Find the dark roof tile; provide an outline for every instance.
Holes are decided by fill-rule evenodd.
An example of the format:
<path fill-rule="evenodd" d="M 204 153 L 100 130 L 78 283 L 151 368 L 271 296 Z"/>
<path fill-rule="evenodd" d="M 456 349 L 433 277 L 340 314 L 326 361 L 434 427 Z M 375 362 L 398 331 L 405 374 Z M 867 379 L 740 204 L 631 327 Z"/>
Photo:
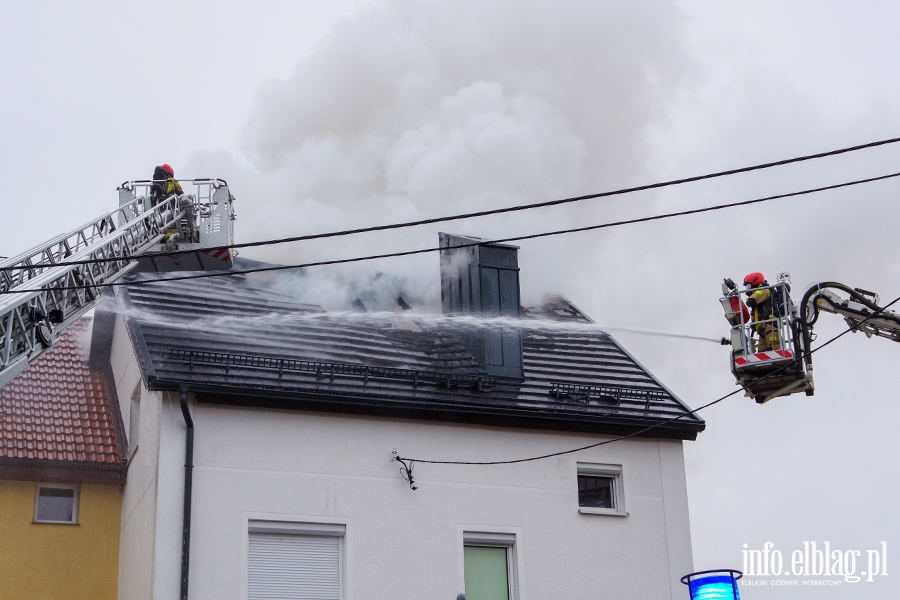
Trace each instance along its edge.
<path fill-rule="evenodd" d="M 146 381 L 158 389 L 173 389 L 180 383 L 205 393 L 203 400 L 228 402 L 227 397 L 258 398 L 241 402 L 263 404 L 270 398 L 322 401 L 325 410 L 352 412 L 351 407 L 366 405 L 368 414 L 474 421 L 485 414 L 502 424 L 607 432 L 638 429 L 677 416 L 683 417 L 646 435 L 693 438 L 705 423 L 628 354 L 611 336 L 593 327 L 577 328 L 592 322 L 572 304 L 560 298 L 538 307 L 523 310 L 523 317 L 567 323 L 562 329 L 522 329 L 524 380 L 497 378 L 478 389 L 477 381 L 488 376 L 466 351 L 455 327 L 419 322 L 420 332 L 394 328 L 389 320 L 370 320 L 330 314 L 315 306 L 294 304 L 242 276 L 236 275 L 215 280 L 164 281 L 118 289 L 120 300 L 129 306 L 133 340 Z M 292 370 L 282 361 L 309 361 Z M 378 369 L 409 370 L 389 373 Z"/>

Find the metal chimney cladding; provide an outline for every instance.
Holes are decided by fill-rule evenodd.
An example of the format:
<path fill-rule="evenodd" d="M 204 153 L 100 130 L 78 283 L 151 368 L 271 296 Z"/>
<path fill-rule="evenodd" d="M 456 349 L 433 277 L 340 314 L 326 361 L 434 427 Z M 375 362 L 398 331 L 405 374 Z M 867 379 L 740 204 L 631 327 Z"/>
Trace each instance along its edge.
<path fill-rule="evenodd" d="M 440 247 L 442 312 L 447 315 L 462 314 L 490 317 L 519 317 L 520 299 L 519 272 L 516 246 L 497 244 L 477 244 L 480 239 L 444 233 L 439 233 Z M 519 328 L 497 326 L 461 334 L 465 345 L 476 361 L 483 365 L 489 375 L 523 378 L 522 355 L 522 334 Z"/>

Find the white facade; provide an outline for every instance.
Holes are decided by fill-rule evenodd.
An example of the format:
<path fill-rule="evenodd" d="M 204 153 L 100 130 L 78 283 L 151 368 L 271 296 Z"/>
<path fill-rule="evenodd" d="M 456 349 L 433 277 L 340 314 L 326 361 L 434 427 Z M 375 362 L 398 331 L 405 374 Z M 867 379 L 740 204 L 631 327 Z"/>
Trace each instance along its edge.
<path fill-rule="evenodd" d="M 194 599 L 247 599 L 250 528 L 262 526 L 286 527 L 325 524 L 341 526 L 341 597 L 347 600 L 453 599 L 464 590 L 463 539 L 480 534 L 508 534 L 502 538 L 513 541 L 511 571 L 516 599 L 683 598 L 685 591 L 678 578 L 693 570 L 682 442 L 677 440 L 631 439 L 562 457 L 502 466 L 417 465 L 414 473 L 419 490 L 412 492 L 391 452 L 419 458 L 470 461 L 511 459 L 563 450 L 603 439 L 592 435 L 195 403 L 190 395 L 195 432 L 189 596 Z M 120 567 L 120 599 L 177 599 L 180 586 L 185 427 L 176 393 L 141 391 L 139 440 L 129 470 L 123 503 Z M 578 511 L 577 464 L 621 467 L 621 494 L 625 508 L 618 514 L 594 514 Z M 136 360 L 120 320 L 113 341 L 112 364 L 123 411 L 131 411 L 128 401 L 140 377 Z"/>

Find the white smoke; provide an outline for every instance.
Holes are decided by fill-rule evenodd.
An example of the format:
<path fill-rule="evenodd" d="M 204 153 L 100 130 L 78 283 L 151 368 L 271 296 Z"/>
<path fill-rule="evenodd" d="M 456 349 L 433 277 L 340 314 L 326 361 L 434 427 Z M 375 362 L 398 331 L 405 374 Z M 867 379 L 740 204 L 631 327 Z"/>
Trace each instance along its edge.
<path fill-rule="evenodd" d="M 195 154 L 189 171 L 226 177 L 238 197 L 238 241 L 322 232 L 544 200 L 752 164 L 898 135 L 897 85 L 891 73 L 896 8 L 869 2 L 866 28 L 848 27 L 849 5 L 763 3 L 735 6 L 717 2 L 660 0 L 624 2 L 506 0 L 445 2 L 400 0 L 376 5 L 342 21 L 287 79 L 267 84 L 244 131 L 245 156 L 216 152 Z M 679 340 L 628 335 L 626 327 L 707 335 L 728 333 L 717 299 L 721 277 L 741 278 L 747 271 L 792 272 L 798 293 L 808 281 L 831 279 L 877 291 L 891 299 L 899 293 L 900 246 L 892 242 L 900 214 L 891 183 L 874 185 L 749 208 L 577 235 L 524 242 L 519 255 L 524 303 L 533 304 L 546 292 L 561 291 L 598 321 L 616 328 L 633 354 L 694 407 L 734 390 L 726 350 Z M 848 336 L 816 357 L 816 396 L 778 399 L 763 406 L 735 397 L 702 414 L 711 425 L 686 451 L 697 569 L 739 565 L 742 542 L 757 548 L 770 539 L 784 549 L 806 539 L 852 540 L 845 547 L 870 547 L 898 532 L 890 503 L 896 495 L 896 460 L 896 437 L 888 428 L 899 417 L 890 378 L 898 349 L 884 341 Z M 252 259 L 292 263 L 436 246 L 438 230 L 491 239 L 757 197 L 896 171 L 900 151 L 887 149 L 787 169 L 571 206 L 392 232 L 244 251 Z M 438 257 L 434 255 L 312 269 L 281 284 L 296 299 L 344 310 L 361 291 L 389 281 L 374 294 L 388 302 L 401 289 L 431 308 L 438 303 Z M 853 591 L 861 597 L 896 598 L 895 586 Z M 822 340 L 840 331 L 841 323 L 821 320 Z M 821 590 L 792 590 L 800 599 L 817 597 Z"/>
<path fill-rule="evenodd" d="M 249 165 L 223 153 L 194 155 L 191 172 L 225 171 L 238 199 L 237 237 L 244 240 L 286 236 L 484 209 L 579 194 L 634 182 L 643 173 L 653 131 L 663 127 L 668 104 L 689 62 L 673 1 L 602 3 L 579 1 L 555 3 L 504 0 L 496 2 L 398 1 L 375 6 L 339 23 L 313 54 L 298 64 L 291 77 L 264 88 L 244 133 Z M 559 228 L 610 213 L 619 203 L 596 204 L 395 232 L 244 251 L 247 256 L 284 264 L 437 245 L 437 229 L 487 238 Z M 303 284 L 309 289 L 351 284 L 353 279 L 384 271 L 415 276 L 418 295 L 434 306 L 439 291 L 436 255 L 308 272 Z M 522 284 L 526 298 L 533 299 L 563 283 L 555 262 L 522 253 L 530 269 Z M 561 254 L 580 252 L 576 247 L 560 242 Z"/>

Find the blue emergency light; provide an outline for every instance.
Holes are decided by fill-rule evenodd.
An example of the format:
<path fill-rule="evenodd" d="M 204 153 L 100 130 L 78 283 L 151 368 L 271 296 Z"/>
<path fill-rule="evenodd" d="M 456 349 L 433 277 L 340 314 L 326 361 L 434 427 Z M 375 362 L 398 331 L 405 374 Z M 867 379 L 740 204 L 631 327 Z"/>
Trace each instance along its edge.
<path fill-rule="evenodd" d="M 711 570 L 698 572 L 686 575 L 681 578 L 681 582 L 688 586 L 691 600 L 740 600 L 737 580 L 743 576 L 742 572 L 728 569 L 721 570 Z"/>

